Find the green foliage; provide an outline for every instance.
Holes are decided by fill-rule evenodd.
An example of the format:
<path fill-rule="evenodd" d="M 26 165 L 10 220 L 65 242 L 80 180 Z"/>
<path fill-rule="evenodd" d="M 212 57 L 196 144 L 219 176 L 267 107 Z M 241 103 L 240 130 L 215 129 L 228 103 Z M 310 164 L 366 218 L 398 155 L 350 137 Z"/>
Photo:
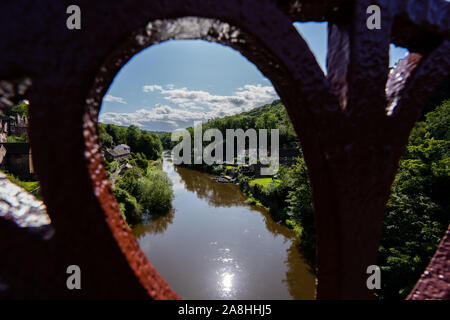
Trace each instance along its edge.
<path fill-rule="evenodd" d="M 120 164 L 116 161 L 112 161 L 110 164 L 109 168 L 109 172 L 111 173 L 115 172 L 118 168 Z"/>
<path fill-rule="evenodd" d="M 270 137 L 270 129 L 279 129 L 279 140 L 280 146 L 289 148 L 294 147 L 299 147 L 298 139 L 286 110 L 280 100 L 275 100 L 272 103 L 235 115 L 217 119 L 211 119 L 202 125 L 203 132 L 209 129 L 218 129 L 221 133 L 225 141 L 226 139 L 226 129 L 241 129 L 245 131 L 249 129 L 267 129 Z M 164 149 L 172 149 L 178 142 L 171 142 L 171 133 L 168 132 L 159 134 Z M 187 128 L 190 133 L 193 140 L 193 127 Z M 226 140 L 223 145 L 225 153 Z M 193 141 L 191 141 L 192 148 L 194 146 Z M 204 142 L 205 146 L 210 142 Z M 270 143 L 270 138 L 267 139 Z"/>
<path fill-rule="evenodd" d="M 218 166 L 214 166 L 212 169 L 212 172 L 210 172 L 217 175 L 221 173 L 222 173 L 223 169 L 223 166 L 221 165 L 216 165 Z"/>
<path fill-rule="evenodd" d="M 108 133 L 104 124 L 100 123 L 99 124 L 99 134 L 100 144 L 105 147 L 108 148 L 112 148 L 114 145 L 114 140 L 112 136 Z"/>
<path fill-rule="evenodd" d="M 156 215 L 167 213 L 171 206 L 173 198 L 173 194 L 170 181 L 166 174 L 160 168 L 160 159 L 156 161 L 152 161 L 152 165 L 148 166 L 148 160 L 145 160 L 145 155 L 137 154 L 133 160 L 128 162 L 135 164 L 132 168 L 124 170 L 123 174 L 117 179 L 115 189 L 116 197 L 122 208 L 128 223 L 134 224 L 140 221 L 145 214 Z"/>
<path fill-rule="evenodd" d="M 279 138 L 280 146 L 293 147 L 298 147 L 299 145 L 297 136 L 295 132 L 291 121 L 284 106 L 280 100 L 276 100 L 269 104 L 256 108 L 255 108 L 250 111 L 231 116 L 228 116 L 223 118 L 210 120 L 203 125 L 203 132 L 208 129 L 213 128 L 220 130 L 224 138 L 226 137 L 226 129 L 243 129 L 244 131 L 251 128 L 256 129 L 267 129 L 270 135 L 270 129 L 280 129 Z"/>
<path fill-rule="evenodd" d="M 147 159 L 156 159 L 159 157 L 162 150 L 162 145 L 160 140 L 157 134 L 148 132 L 145 132 L 139 136 L 138 141 L 137 147 L 134 149 L 138 152 L 142 152 L 145 155 Z"/>
<path fill-rule="evenodd" d="M 141 133 L 138 127 L 134 125 L 130 125 L 126 130 L 126 142 L 135 153 L 138 149 L 140 143 L 139 142 L 140 136 L 141 138 Z"/>
<path fill-rule="evenodd" d="M 148 160 L 142 159 L 143 158 L 138 158 L 134 160 L 136 161 L 135 162 L 137 166 L 141 169 L 145 171 L 147 169 L 148 165 Z"/>
<path fill-rule="evenodd" d="M 138 183 L 138 198 L 140 203 L 145 211 L 151 214 L 159 214 L 166 213 L 170 209 L 171 209 L 173 197 L 173 192 L 171 188 L 171 183 L 166 174 L 162 171 L 157 169 L 152 169 L 143 177 L 139 178 Z"/>
<path fill-rule="evenodd" d="M 280 182 L 276 178 L 275 180 L 271 178 L 258 178 L 250 181 L 249 184 L 252 185 L 258 184 L 262 186 L 263 187 L 267 187 L 270 185 L 268 184 L 274 183 L 275 185 Z"/>
<path fill-rule="evenodd" d="M 130 195 L 126 190 L 116 187 L 114 191 L 115 196 L 120 206 L 121 210 L 125 217 L 126 221 L 130 224 L 134 224 L 140 222 L 142 218 L 142 211 L 139 204 L 137 203 L 136 198 Z"/>
<path fill-rule="evenodd" d="M 104 158 L 103 161 L 105 170 L 109 173 L 111 173 L 111 163 Z"/>
<path fill-rule="evenodd" d="M 250 193 L 247 194 L 248 198 L 245 201 L 246 204 L 253 206 L 264 206 L 261 203 L 261 202 L 254 198 L 252 194 Z"/>
<path fill-rule="evenodd" d="M 446 100 L 443 104 L 436 108 L 434 111 L 427 114 L 426 115 L 427 137 L 432 137 L 438 140 L 443 140 L 450 141 L 450 100 Z"/>
<path fill-rule="evenodd" d="M 286 183 L 289 190 L 287 198 L 288 207 L 287 214 L 291 221 L 291 225 L 296 227 L 298 231 L 301 230 L 301 246 L 305 255 L 312 265 L 315 261 L 316 235 L 314 216 L 314 211 L 312 195 L 312 188 L 309 179 L 306 164 L 303 158 L 298 158 L 296 164 L 284 174 Z"/>
<path fill-rule="evenodd" d="M 8 173 L 6 173 L 7 176 L 10 181 L 24 189 L 29 192 L 33 191 L 39 187 L 39 182 L 37 181 L 27 181 L 21 180 L 17 177 L 12 174 Z"/>
<path fill-rule="evenodd" d="M 7 138 L 7 142 L 10 143 L 21 143 L 28 142 L 28 135 L 26 132 L 21 135 L 22 136 L 8 136 Z"/>
<path fill-rule="evenodd" d="M 28 118 L 28 103 L 27 103 L 24 101 L 16 105 L 9 110 L 7 111 L 5 115 L 10 116 L 16 116 L 17 114 L 21 116 L 27 116 Z"/>
<path fill-rule="evenodd" d="M 447 101 L 425 116 L 426 120 L 417 123 L 411 134 L 408 145 L 400 162 L 399 169 L 392 187 L 392 193 L 386 209 L 378 262 L 382 269 L 383 278 L 381 290 L 377 291 L 377 297 L 381 299 L 402 299 L 406 297 L 429 262 L 442 236 L 450 223 L 450 200 L 448 193 L 450 186 L 450 102 Z M 292 168 L 281 168 L 277 178 L 281 181 L 278 185 L 269 184 L 265 189 L 265 197 L 272 197 L 275 192 L 282 194 L 283 188 L 289 192 L 286 198 L 288 218 L 284 221 L 299 234 L 304 255 L 314 265 L 316 241 L 312 192 L 304 160 L 300 157 Z M 258 195 L 257 190 L 253 195 Z"/>
<path fill-rule="evenodd" d="M 159 137 L 161 141 L 163 149 L 165 150 L 169 150 L 173 148 L 177 143 L 178 142 L 172 142 L 171 139 L 171 132 L 164 132 L 159 134 Z"/>
<path fill-rule="evenodd" d="M 378 261 L 383 273 L 382 290 L 376 293 L 379 298 L 392 299 L 402 299 L 406 297 L 429 262 L 442 236 L 450 223 L 450 199 L 447 194 L 450 187 L 450 144 L 449 105 L 448 101 L 426 115 L 426 121 L 418 123 L 412 132 L 409 143 L 403 158 L 400 162 L 398 173 L 393 184 L 391 196 L 387 206 Z"/>
<path fill-rule="evenodd" d="M 100 122 L 99 127 L 104 126 L 105 129 L 108 134 L 112 137 L 114 146 L 115 145 L 127 143 L 126 138 L 126 129 L 127 128 L 118 126 L 111 124 L 101 124 Z"/>
<path fill-rule="evenodd" d="M 123 175 L 119 176 L 121 177 L 116 182 L 116 187 L 118 187 L 125 190 L 130 194 L 135 197 L 138 197 L 139 195 L 138 179 L 142 177 L 144 175 L 144 171 L 140 168 L 136 166 L 134 166 L 131 168 L 126 170 Z"/>
<path fill-rule="evenodd" d="M 277 125 L 279 121 L 277 115 L 273 113 L 270 112 L 266 112 L 259 116 L 258 116 L 255 122 L 255 129 L 266 129 L 268 130 L 277 128 Z"/>
<path fill-rule="evenodd" d="M 105 124 L 99 123 L 99 136 L 101 145 L 105 147 L 110 148 L 120 144 L 125 144 L 129 145 L 132 152 L 136 154 L 141 153 L 143 158 L 150 160 L 154 160 L 158 159 L 162 151 L 162 145 L 158 134 L 139 129 L 137 126 L 132 125 L 127 128 L 118 126 L 111 124 Z"/>
<path fill-rule="evenodd" d="M 148 166 L 147 170 L 152 170 L 150 169 L 156 168 L 160 170 L 162 170 L 162 167 L 163 163 L 161 158 L 159 158 L 159 159 L 151 161 L 150 160 L 149 168 Z"/>
<path fill-rule="evenodd" d="M 402 299 L 406 297 L 429 262 L 450 222 L 450 200 L 448 193 L 450 186 L 450 103 L 447 101 L 425 116 L 425 121 L 417 123 L 410 136 L 409 142 L 399 165 L 399 169 L 392 187 L 391 197 L 387 205 L 378 261 L 382 271 L 382 289 L 375 293 L 379 299 Z M 284 187 L 289 190 L 287 198 L 289 219 L 285 221 L 300 235 L 303 251 L 308 260 L 314 265 L 316 243 L 312 192 L 304 160 L 299 158 L 296 165 L 290 168 L 279 171 L 280 188 Z"/>

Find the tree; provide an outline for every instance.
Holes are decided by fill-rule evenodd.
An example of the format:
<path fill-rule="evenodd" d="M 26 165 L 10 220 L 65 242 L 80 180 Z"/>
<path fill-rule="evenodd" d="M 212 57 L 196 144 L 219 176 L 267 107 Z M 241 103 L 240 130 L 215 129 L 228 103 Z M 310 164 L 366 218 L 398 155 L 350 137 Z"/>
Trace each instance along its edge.
<path fill-rule="evenodd" d="M 147 132 L 145 132 L 139 136 L 136 150 L 145 154 L 147 158 L 148 159 L 152 160 L 156 160 L 159 156 L 161 151 L 162 151 L 162 146 L 161 142 L 159 138 L 156 134 Z"/>
<path fill-rule="evenodd" d="M 14 116 L 18 115 L 23 116 L 27 116 L 28 118 L 28 107 L 29 105 L 27 101 L 22 101 L 22 102 L 14 106 L 9 110 L 6 113 L 7 116 Z"/>
<path fill-rule="evenodd" d="M 130 224 L 134 224 L 140 222 L 142 217 L 142 211 L 139 205 L 134 197 L 130 195 L 127 191 L 116 187 L 114 191 L 115 196 L 121 208 L 121 210 L 125 217 L 126 221 Z"/>
<path fill-rule="evenodd" d="M 138 180 L 138 187 L 139 193 L 138 200 L 142 207 L 147 213 L 154 214 L 164 214 L 172 207 L 173 193 L 170 180 L 165 173 L 157 169 L 152 169 L 146 176 L 142 177 Z"/>
<path fill-rule="evenodd" d="M 402 160 L 392 188 L 392 193 L 387 206 L 384 222 L 384 227 L 379 253 L 378 264 L 382 267 L 383 276 L 382 289 L 378 294 L 379 298 L 397 299 L 406 297 L 429 262 L 450 222 L 450 202 L 447 194 L 450 187 L 450 158 L 443 155 L 450 142 L 431 138 L 426 140 L 422 145 L 408 147 L 408 154 L 413 158 Z"/>
<path fill-rule="evenodd" d="M 108 148 L 110 148 L 114 146 L 114 142 L 113 138 L 106 130 L 105 126 L 101 123 L 99 123 L 99 134 L 100 144 L 105 147 Z"/>
<path fill-rule="evenodd" d="M 392 187 L 391 196 L 387 205 L 383 231 L 379 252 L 378 263 L 381 267 L 383 275 L 382 288 L 377 294 L 378 298 L 393 299 L 404 298 L 410 292 L 417 280 L 428 264 L 442 236 L 450 223 L 450 200 L 447 193 L 450 188 L 450 103 L 447 101 L 425 115 L 425 121 L 417 123 L 411 134 L 408 145 L 400 162 L 399 169 Z"/>
<path fill-rule="evenodd" d="M 288 216 L 292 219 L 294 224 L 300 232 L 301 244 L 304 254 L 308 258 L 310 263 L 314 264 L 315 260 L 316 242 L 316 234 L 314 216 L 314 209 L 312 195 L 312 188 L 310 183 L 306 164 L 303 158 L 298 158 L 296 163 L 289 171 L 285 179 L 291 191 L 289 191 L 287 199 L 288 205 Z"/>
<path fill-rule="evenodd" d="M 443 104 L 436 108 L 435 111 L 426 114 L 426 123 L 428 136 L 440 140 L 450 140 L 450 100 L 446 100 Z"/>
<path fill-rule="evenodd" d="M 137 152 L 139 148 L 139 141 L 141 134 L 141 133 L 138 127 L 134 125 L 130 125 L 126 130 L 126 142 L 134 152 Z"/>
<path fill-rule="evenodd" d="M 144 171 L 138 167 L 134 166 L 131 168 L 126 170 L 125 172 L 116 183 L 116 186 L 126 191 L 131 195 L 135 197 L 139 195 L 138 183 L 138 179 L 144 175 Z"/>
<path fill-rule="evenodd" d="M 126 136 L 126 128 L 118 126 L 111 124 L 106 124 L 105 128 L 107 132 L 113 139 L 113 145 L 124 144 L 122 143 L 127 143 Z"/>

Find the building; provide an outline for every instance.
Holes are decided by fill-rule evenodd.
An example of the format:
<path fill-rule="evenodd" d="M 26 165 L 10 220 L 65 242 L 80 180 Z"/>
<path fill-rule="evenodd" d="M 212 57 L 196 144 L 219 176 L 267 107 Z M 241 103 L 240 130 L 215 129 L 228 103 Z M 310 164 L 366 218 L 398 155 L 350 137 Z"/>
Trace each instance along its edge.
<path fill-rule="evenodd" d="M 124 150 L 128 152 L 130 152 L 131 151 L 129 146 L 125 144 L 121 144 L 117 146 L 116 145 L 115 149 L 120 150 Z"/>
<path fill-rule="evenodd" d="M 26 116 L 22 116 L 18 114 L 17 114 L 12 122 L 13 126 L 12 124 L 10 135 L 15 136 L 21 136 L 27 132 L 28 124 L 28 119 Z"/>
<path fill-rule="evenodd" d="M 21 136 L 27 132 L 28 124 L 28 119 L 26 116 L 22 116 L 18 114 L 14 116 L 0 116 L 0 142 L 7 142 L 8 136 Z"/>
<path fill-rule="evenodd" d="M 116 161 L 120 162 L 128 158 L 130 154 L 130 147 L 124 144 L 122 144 L 117 146 L 113 149 L 107 148 L 104 154 L 106 159 L 111 162 Z"/>

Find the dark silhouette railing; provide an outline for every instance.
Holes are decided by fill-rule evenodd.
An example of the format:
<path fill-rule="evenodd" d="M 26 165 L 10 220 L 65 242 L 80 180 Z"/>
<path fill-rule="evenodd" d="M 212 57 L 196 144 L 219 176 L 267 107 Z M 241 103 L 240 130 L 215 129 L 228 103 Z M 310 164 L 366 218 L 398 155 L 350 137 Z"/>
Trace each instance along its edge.
<path fill-rule="evenodd" d="M 174 299 L 178 297 L 159 275 L 140 249 L 136 240 L 122 219 L 102 162 L 97 131 L 97 117 L 102 99 L 117 72 L 135 54 L 150 45 L 172 39 L 202 39 L 221 43 L 239 51 L 258 67 L 272 82 L 288 111 L 302 145 L 314 193 L 315 217 L 317 228 L 317 299 L 371 298 L 373 294 L 366 286 L 366 267 L 375 264 L 385 208 L 401 154 L 420 111 L 434 87 L 450 73 L 449 6 L 446 1 L 381 1 L 343 1 L 208 0 L 138 1 L 71 1 L 82 9 L 81 30 L 69 30 L 66 26 L 67 13 L 64 2 L 46 0 L 35 4 L 24 0 L 18 0 L 0 4 L 0 108 L 5 109 L 25 96 L 31 101 L 29 133 L 34 162 L 51 225 L 20 225 L 18 215 L 24 214 L 11 207 L 0 206 L 0 296 L 8 298 L 135 298 Z M 449 298 L 449 236 L 447 232 L 429 266 L 410 295 L 410 299 Z M 293 25 L 294 21 L 327 21 L 329 27 L 327 65 L 327 76 L 322 72 L 307 45 Z M 83 273 L 82 290 L 67 290 L 67 265 L 79 265 Z M 389 43 L 405 47 L 411 52 L 389 72 Z M 367 29 L 367 7 L 374 4 L 381 8 L 381 29 Z M 7 194 L 14 199 L 21 195 Z"/>

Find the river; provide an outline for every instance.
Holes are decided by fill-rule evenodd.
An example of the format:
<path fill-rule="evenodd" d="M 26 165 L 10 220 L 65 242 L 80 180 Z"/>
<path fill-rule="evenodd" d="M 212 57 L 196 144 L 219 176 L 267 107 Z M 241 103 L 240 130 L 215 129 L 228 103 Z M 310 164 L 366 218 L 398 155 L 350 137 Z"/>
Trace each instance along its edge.
<path fill-rule="evenodd" d="M 275 223 L 266 210 L 245 204 L 246 196 L 241 193 L 237 185 L 221 183 L 211 180 L 211 175 L 194 170 L 175 166 L 166 155 L 163 160 L 163 169 L 172 181 L 174 194 L 173 210 L 166 215 L 135 226 L 133 230 L 141 247 L 151 262 L 179 296 L 184 299 L 313 299 L 315 290 L 315 278 L 298 250 L 298 240 L 294 232 L 285 226 Z"/>

